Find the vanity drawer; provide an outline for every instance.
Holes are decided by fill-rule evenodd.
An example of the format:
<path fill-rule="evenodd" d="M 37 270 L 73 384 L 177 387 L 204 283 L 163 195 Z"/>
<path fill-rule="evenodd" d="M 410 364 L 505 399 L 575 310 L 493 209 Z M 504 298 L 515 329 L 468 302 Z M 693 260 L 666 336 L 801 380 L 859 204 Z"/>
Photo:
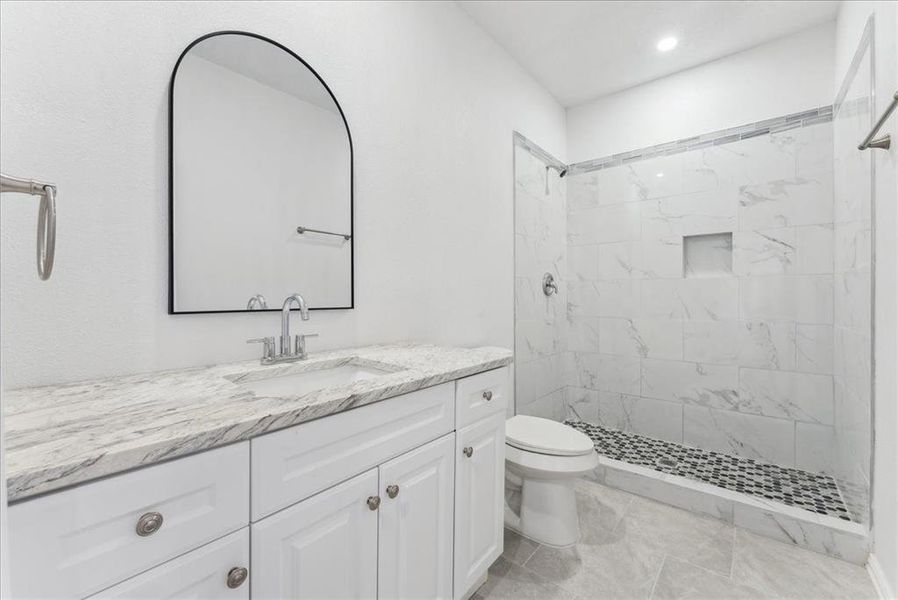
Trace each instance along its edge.
<path fill-rule="evenodd" d="M 9 541 L 12 577 L 12 596 L 18 598 L 82 598 L 245 526 L 249 515 L 249 442 L 243 442 L 91 483 L 16 504 L 9 508 Z M 154 512 L 162 515 L 161 526 L 152 531 Z"/>
<path fill-rule="evenodd" d="M 510 397 L 510 370 L 507 366 L 481 373 L 456 381 L 456 402 L 457 406 L 456 423 L 456 428 L 460 429 L 484 418 L 500 413 L 505 413 Z"/>
<path fill-rule="evenodd" d="M 454 430 L 454 382 L 441 385 L 414 392 L 258 437 L 252 440 L 252 520 L 256 521 L 276 511 L 293 504 L 377 465 L 393 457 Z"/>
<path fill-rule="evenodd" d="M 196 600 L 248 600 L 250 586 L 248 582 L 250 543 L 249 526 L 165 563 L 90 597 L 90 600 L 161 600 L 190 598 Z"/>

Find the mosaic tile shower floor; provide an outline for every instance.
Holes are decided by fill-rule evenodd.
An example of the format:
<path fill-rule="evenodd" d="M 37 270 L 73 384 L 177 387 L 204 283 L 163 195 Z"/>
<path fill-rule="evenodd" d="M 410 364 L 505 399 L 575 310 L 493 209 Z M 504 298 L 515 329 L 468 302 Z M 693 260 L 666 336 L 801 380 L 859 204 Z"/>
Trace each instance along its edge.
<path fill-rule="evenodd" d="M 813 512 L 850 521 L 850 515 L 833 478 L 829 476 L 782 467 L 732 455 L 699 449 L 635 434 L 607 428 L 580 421 L 566 421 L 569 425 L 587 434 L 593 441 L 598 453 L 609 458 L 654 469 L 661 472 L 700 481 L 733 491 L 749 494 Z"/>

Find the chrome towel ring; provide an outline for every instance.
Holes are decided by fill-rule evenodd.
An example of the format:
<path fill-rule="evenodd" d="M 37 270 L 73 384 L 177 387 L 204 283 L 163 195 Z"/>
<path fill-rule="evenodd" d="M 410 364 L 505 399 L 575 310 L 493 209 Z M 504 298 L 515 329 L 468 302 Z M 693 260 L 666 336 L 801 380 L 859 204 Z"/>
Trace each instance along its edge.
<path fill-rule="evenodd" d="M 11 192 L 40 196 L 41 200 L 39 205 L 36 254 L 38 275 L 41 280 L 46 280 L 50 278 L 54 264 L 55 254 L 56 228 L 56 185 L 0 174 L 0 193 Z"/>

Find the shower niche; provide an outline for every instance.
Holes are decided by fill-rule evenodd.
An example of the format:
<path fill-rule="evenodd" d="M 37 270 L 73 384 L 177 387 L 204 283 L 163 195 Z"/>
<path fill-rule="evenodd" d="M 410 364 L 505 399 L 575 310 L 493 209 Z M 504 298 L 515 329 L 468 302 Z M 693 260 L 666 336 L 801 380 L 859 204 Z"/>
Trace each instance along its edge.
<path fill-rule="evenodd" d="M 732 232 L 685 236 L 683 240 L 683 278 L 725 277 L 733 275 L 733 236 Z"/>

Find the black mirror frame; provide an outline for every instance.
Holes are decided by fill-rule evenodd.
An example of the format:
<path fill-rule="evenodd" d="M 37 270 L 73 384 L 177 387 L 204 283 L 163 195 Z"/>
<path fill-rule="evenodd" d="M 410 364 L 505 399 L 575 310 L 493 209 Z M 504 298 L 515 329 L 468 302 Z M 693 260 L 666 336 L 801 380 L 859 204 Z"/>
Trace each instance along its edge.
<path fill-rule="evenodd" d="M 328 93 L 336 105 L 345 127 L 350 149 L 350 232 L 352 244 L 350 250 L 350 302 L 348 306 L 332 307 L 310 307 L 309 310 L 346 310 L 354 308 L 354 262 L 355 246 L 354 217 L 354 160 L 352 136 L 345 114 L 335 95 L 325 81 L 311 65 L 287 47 L 269 38 L 258 34 L 236 30 L 224 30 L 203 35 L 192 42 L 183 50 L 174 66 L 169 84 L 168 155 L 169 216 L 168 245 L 169 252 L 168 263 L 168 314 L 201 314 L 279 312 L 281 308 L 273 308 L 254 310 L 243 309 L 196 311 L 179 311 L 175 309 L 174 256 L 174 231 L 175 227 L 174 210 L 174 140 L 173 136 L 174 122 L 174 96 L 175 82 L 179 66 L 189 51 L 200 42 L 213 37 L 225 35 L 239 35 L 254 38 L 271 44 L 289 54 L 307 68 L 318 80 Z"/>

